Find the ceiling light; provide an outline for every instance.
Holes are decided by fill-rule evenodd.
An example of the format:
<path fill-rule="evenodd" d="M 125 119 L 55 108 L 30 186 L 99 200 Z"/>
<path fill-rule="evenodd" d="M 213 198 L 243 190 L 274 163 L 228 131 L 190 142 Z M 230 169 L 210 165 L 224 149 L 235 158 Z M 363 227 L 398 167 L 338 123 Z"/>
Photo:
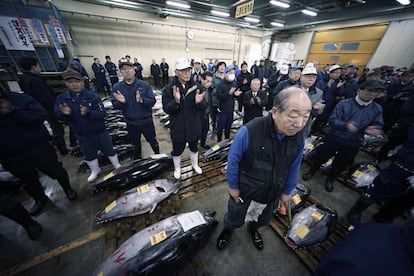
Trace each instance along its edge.
<path fill-rule="evenodd" d="M 135 5 L 140 5 L 136 2 L 124 0 L 114 0 L 114 2 L 117 2 L 126 4 Z"/>
<path fill-rule="evenodd" d="M 178 2 L 172 1 L 166 1 L 167 6 L 168 5 L 177 7 L 186 9 L 190 9 L 191 7 L 191 6 L 185 3 Z"/>
<path fill-rule="evenodd" d="M 245 20 L 252 23 L 259 23 L 260 21 L 260 19 L 253 17 L 248 17 L 250 16 L 244 18 L 244 20 Z"/>
<path fill-rule="evenodd" d="M 275 27 L 284 27 L 284 23 L 273 21 L 275 22 L 271 22 L 271 25 Z"/>
<path fill-rule="evenodd" d="M 397 2 L 398 2 L 402 5 L 408 5 L 412 2 L 409 0 L 397 0 Z"/>
<path fill-rule="evenodd" d="M 226 12 L 215 10 L 211 10 L 211 13 L 218 16 L 228 17 L 231 15 L 227 12 Z"/>
<path fill-rule="evenodd" d="M 311 16 L 317 16 L 317 12 L 314 10 L 310 8 L 305 8 L 307 9 L 303 9 L 300 11 L 304 14 Z"/>
<path fill-rule="evenodd" d="M 284 8 L 288 8 L 291 6 L 287 3 L 282 1 L 273 0 L 269 1 L 270 4 L 280 7 Z"/>

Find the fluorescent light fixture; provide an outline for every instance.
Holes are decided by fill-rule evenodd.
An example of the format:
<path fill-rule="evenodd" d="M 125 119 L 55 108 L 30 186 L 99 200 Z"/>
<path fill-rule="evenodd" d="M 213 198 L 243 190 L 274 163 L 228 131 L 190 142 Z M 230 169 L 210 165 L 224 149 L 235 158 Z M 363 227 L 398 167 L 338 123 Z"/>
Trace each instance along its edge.
<path fill-rule="evenodd" d="M 226 12 L 215 10 L 211 10 L 211 12 L 213 15 L 225 17 L 229 17 L 231 15 L 227 12 Z"/>
<path fill-rule="evenodd" d="M 305 9 L 303 9 L 300 11 L 304 14 L 311 16 L 317 16 L 317 12 L 314 10 L 307 8 Z"/>
<path fill-rule="evenodd" d="M 244 18 L 244 20 L 252 23 L 259 23 L 260 21 L 260 19 L 254 17 L 250 17 L 248 16 Z"/>
<path fill-rule="evenodd" d="M 112 1 L 117 2 L 125 4 L 133 5 L 137 6 L 140 5 L 136 2 L 124 0 L 114 0 Z"/>
<path fill-rule="evenodd" d="M 172 1 L 166 1 L 166 4 L 172 6 L 186 9 L 190 9 L 191 7 L 191 6 L 185 3 L 178 2 Z"/>
<path fill-rule="evenodd" d="M 284 27 L 284 23 L 273 21 L 275 22 L 271 22 L 271 25 L 275 27 Z"/>
<path fill-rule="evenodd" d="M 412 2 L 409 0 L 397 0 L 397 2 L 398 2 L 402 5 L 408 5 Z"/>
<path fill-rule="evenodd" d="M 282 8 L 288 8 L 291 6 L 287 3 L 282 1 L 272 0 L 268 2 L 271 4 Z"/>

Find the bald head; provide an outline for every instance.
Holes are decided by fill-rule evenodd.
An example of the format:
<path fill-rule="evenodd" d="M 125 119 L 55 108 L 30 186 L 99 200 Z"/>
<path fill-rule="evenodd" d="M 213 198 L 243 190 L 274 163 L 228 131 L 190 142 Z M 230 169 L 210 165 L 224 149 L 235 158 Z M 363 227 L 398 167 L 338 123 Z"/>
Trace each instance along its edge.
<path fill-rule="evenodd" d="M 284 134 L 288 136 L 292 136 L 303 129 L 310 116 L 312 105 L 309 97 L 305 91 L 298 87 L 293 87 L 293 86 L 283 90 L 276 95 L 273 106 L 272 111 L 272 117 L 274 121 L 276 130 L 280 133 Z"/>

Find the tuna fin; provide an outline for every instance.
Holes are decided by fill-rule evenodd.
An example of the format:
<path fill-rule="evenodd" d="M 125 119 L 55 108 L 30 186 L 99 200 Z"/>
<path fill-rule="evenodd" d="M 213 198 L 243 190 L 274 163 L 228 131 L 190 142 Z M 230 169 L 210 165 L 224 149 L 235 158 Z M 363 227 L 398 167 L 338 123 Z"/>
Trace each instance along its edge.
<path fill-rule="evenodd" d="M 151 214 L 155 209 L 157 205 L 156 202 L 152 207 L 149 213 Z"/>

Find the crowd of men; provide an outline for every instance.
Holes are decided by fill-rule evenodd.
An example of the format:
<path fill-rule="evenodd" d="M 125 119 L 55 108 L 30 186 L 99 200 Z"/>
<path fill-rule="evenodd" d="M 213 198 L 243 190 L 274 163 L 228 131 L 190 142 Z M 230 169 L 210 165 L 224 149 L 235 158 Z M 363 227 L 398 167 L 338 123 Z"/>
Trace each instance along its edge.
<path fill-rule="evenodd" d="M 267 112 L 282 124 L 290 118 L 284 112 L 282 100 L 290 98 L 286 91 L 298 89 L 305 92 L 309 98 L 311 106 L 309 117 L 301 128 L 303 137 L 316 133 L 325 133 L 325 143 L 316 154 L 311 169 L 301 177 L 308 181 L 327 159 L 336 154 L 333 166 L 325 182 L 325 189 L 329 192 L 334 191 L 334 182 L 339 173 L 352 163 L 357 153 L 364 134 L 373 135 L 388 134 L 388 140 L 378 155 L 378 162 L 383 161 L 391 149 L 403 144 L 402 158 L 387 171 L 389 179 L 404 171 L 404 176 L 411 177 L 414 173 L 414 156 L 406 153 L 413 152 L 412 133 L 414 118 L 414 71 L 401 68 L 396 70 L 388 65 L 371 70 L 364 68 L 360 74 L 358 66 L 350 64 L 333 64 L 323 66 L 319 72 L 312 62 L 302 66 L 295 66 L 262 60 L 257 61 L 249 68 L 247 62 L 227 64 L 223 61 L 211 59 L 208 64 L 197 58 L 190 60 L 181 57 L 174 64 L 174 77 L 169 77 L 170 68 L 164 57 L 159 65 L 153 60 L 151 66 L 152 86 L 143 79 L 143 68 L 136 58 L 127 55 L 115 64 L 108 55 L 103 66 L 96 57 L 91 67 L 95 75 L 98 92 L 111 97 L 114 108 L 122 110 L 126 119 L 131 143 L 135 145 L 135 158 L 142 158 L 140 141 L 142 133 L 155 153 L 160 152 L 152 117 L 152 107 L 155 103 L 153 89 L 162 89 L 162 102 L 164 111 L 170 115 L 171 125 L 170 129 L 175 179 L 181 179 L 181 156 L 187 143 L 190 149 L 190 157 L 194 171 L 198 174 L 203 174 L 198 164 L 198 146 L 209 150 L 207 136 L 210 129 L 217 141 L 230 138 L 235 111 L 243 116 L 243 124 L 250 126 L 258 123 L 257 117 L 263 117 Z M 4 134 L 6 141 L 21 141 L 21 148 L 2 145 L 0 160 L 4 167 L 26 182 L 25 189 L 36 201 L 29 213 L 38 214 L 49 200 L 38 181 L 37 168 L 58 181 L 70 201 L 76 199 L 77 193 L 71 187 L 66 171 L 49 146 L 41 121 L 46 118 L 52 128 L 54 144 L 62 155 L 69 153 L 63 138 L 63 122 L 71 126 L 72 134 L 71 145 L 80 143 L 92 172 L 87 181 L 94 182 L 101 170 L 95 156 L 98 150 L 105 151 L 117 171 L 123 171 L 104 128 L 103 119 L 106 114 L 99 97 L 90 92 L 90 79 L 79 59 L 75 58 L 62 69 L 67 91 L 57 99 L 53 91 L 40 76 L 39 62 L 33 58 L 21 58 L 20 65 L 23 73 L 20 78 L 25 97 L 15 97 L 2 88 L 1 103 L 1 128 L 16 129 Z M 24 226 L 30 238 L 37 238 L 40 234 L 39 226 L 25 214 L 15 201 L 8 199 L 11 203 L 2 205 L 1 212 Z M 370 194 L 359 200 L 350 212 L 348 219 L 353 223 L 359 222 L 361 213 L 376 192 L 370 189 Z M 385 199 L 410 198 L 404 208 L 412 207 L 412 193 L 406 194 L 409 185 L 399 185 L 399 190 Z M 263 242 L 256 228 L 252 228 L 252 238 L 257 248 L 263 248 Z M 30 115 L 36 123 L 29 126 L 12 123 Z M 23 131 L 38 133 L 37 140 L 25 141 Z M 224 248 L 230 236 L 223 235 L 219 248 Z M 30 178 L 21 171 L 24 163 L 24 172 L 31 171 Z M 32 116 L 33 110 L 39 110 L 36 116 Z M 376 217 L 380 220 L 392 220 L 388 218 Z M 124 80 L 119 81 L 119 73 Z M 285 135 L 290 136 L 287 128 Z M 45 162 L 53 165 L 46 167 Z"/>

